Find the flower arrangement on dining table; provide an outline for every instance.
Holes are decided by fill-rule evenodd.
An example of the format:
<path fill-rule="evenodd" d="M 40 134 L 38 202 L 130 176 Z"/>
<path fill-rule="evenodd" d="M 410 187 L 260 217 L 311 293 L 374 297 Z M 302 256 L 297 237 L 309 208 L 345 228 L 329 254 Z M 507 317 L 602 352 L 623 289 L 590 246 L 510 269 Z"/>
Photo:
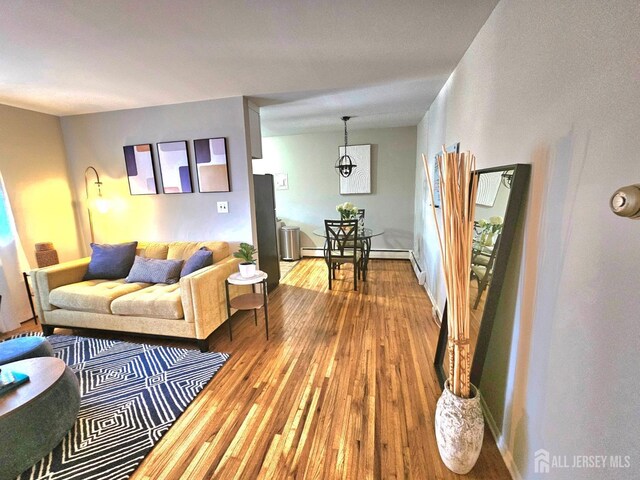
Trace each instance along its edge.
<path fill-rule="evenodd" d="M 502 232 L 504 220 L 502 216 L 491 216 L 488 220 L 482 219 L 477 222 L 478 232 L 479 240 L 478 238 L 478 243 L 483 246 L 492 246 L 494 243 L 496 234 L 500 234 Z"/>
<path fill-rule="evenodd" d="M 346 202 L 336 206 L 336 210 L 340 215 L 342 220 L 348 220 L 356 218 L 358 213 L 358 207 L 350 202 Z"/>

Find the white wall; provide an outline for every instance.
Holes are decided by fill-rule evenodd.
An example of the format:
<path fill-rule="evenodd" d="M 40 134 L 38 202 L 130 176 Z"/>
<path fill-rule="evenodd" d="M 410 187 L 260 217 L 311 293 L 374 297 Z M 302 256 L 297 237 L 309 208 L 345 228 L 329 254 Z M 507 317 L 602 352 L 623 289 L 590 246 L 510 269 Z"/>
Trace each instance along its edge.
<path fill-rule="evenodd" d="M 36 268 L 34 244 L 40 242 L 53 242 L 61 261 L 72 260 L 80 255 L 78 236 L 74 216 L 71 191 L 68 183 L 66 159 L 60 126 L 58 117 L 3 105 L 0 105 L 0 167 L 11 203 L 18 232 L 31 267 Z"/>
<path fill-rule="evenodd" d="M 349 144 L 372 144 L 371 162 L 372 170 L 372 194 L 339 195 L 339 177 L 334 166 L 338 156 L 338 146 L 344 143 L 344 133 L 341 131 L 263 138 L 263 159 L 253 161 L 254 173 L 288 173 L 289 190 L 276 190 L 277 215 L 288 225 L 301 226 L 301 246 L 322 248 L 323 239 L 312 234 L 313 229 L 323 228 L 324 218 L 340 218 L 334 207 L 348 200 L 366 211 L 365 225 L 384 228 L 385 235 L 373 238 L 372 249 L 410 249 L 412 245 L 413 227 L 413 187 L 416 140 L 416 127 L 395 128 L 349 131 Z"/>
<path fill-rule="evenodd" d="M 237 243 L 242 241 L 255 242 L 255 230 L 252 226 L 253 201 L 250 163 L 247 146 L 246 103 L 242 97 L 65 117 L 61 120 L 71 177 L 78 200 L 78 218 L 83 232 L 85 249 L 88 254 L 89 235 L 84 186 L 84 171 L 90 165 L 97 169 L 103 182 L 103 193 L 110 203 L 110 210 L 105 214 L 94 213 L 95 241 L 99 243 L 135 240 L 197 240 L 214 239 Z M 143 143 L 152 143 L 158 186 L 161 193 L 156 142 L 188 139 L 192 179 L 195 193 L 130 196 L 122 146 Z M 192 139 L 226 137 L 232 191 L 228 193 L 198 193 Z M 229 214 L 217 214 L 216 203 L 225 200 L 229 202 Z"/>
<path fill-rule="evenodd" d="M 432 210 L 429 189 L 422 155 L 430 151 L 429 146 L 429 118 L 426 114 L 417 127 L 417 141 L 415 173 L 414 212 L 414 228 L 413 255 L 419 269 L 423 272 L 425 281 L 424 285 L 433 303 L 440 319 L 446 299 L 446 287 L 442 273 L 441 258 Z M 427 160 L 431 172 L 433 172 L 433 158 Z"/>
<path fill-rule="evenodd" d="M 418 131 L 429 136 L 418 141 L 432 159 L 439 145 L 460 141 L 462 149 L 475 152 L 481 168 L 521 162 L 532 164 L 532 177 L 525 217 L 512 255 L 480 387 L 501 435 L 499 439 L 510 467 L 523 478 L 583 479 L 588 478 L 640 478 L 640 383 L 637 378 L 640 333 L 638 287 L 640 280 L 640 222 L 619 218 L 609 212 L 608 199 L 617 187 L 640 182 L 640 28 L 640 4 L 637 0 L 599 1 L 544 0 L 501 0 L 421 123 Z M 547 475 L 534 473 L 534 452 L 545 448 L 552 455 L 566 455 L 570 464 L 574 455 L 630 455 L 631 468 L 617 470 L 556 468 Z M 427 219 L 415 228 L 425 259 L 437 258 L 429 249 L 435 238 Z M 421 174 L 416 177 L 417 199 L 423 188 Z M 439 289 L 440 277 L 431 280 L 431 288 Z"/>

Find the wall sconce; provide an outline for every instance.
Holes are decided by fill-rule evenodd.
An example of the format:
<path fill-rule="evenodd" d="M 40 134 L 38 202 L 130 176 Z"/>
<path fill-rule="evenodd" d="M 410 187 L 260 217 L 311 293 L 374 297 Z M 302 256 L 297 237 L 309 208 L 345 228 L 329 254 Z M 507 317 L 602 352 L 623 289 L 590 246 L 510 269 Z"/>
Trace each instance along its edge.
<path fill-rule="evenodd" d="M 610 200 L 610 208 L 616 215 L 629 218 L 640 218 L 640 183 L 619 188 L 612 196 Z"/>
<path fill-rule="evenodd" d="M 98 189 L 98 194 L 95 203 L 96 210 L 101 213 L 105 213 L 108 209 L 108 203 L 102 196 L 101 188 L 102 184 L 97 170 L 94 167 L 90 166 L 86 168 L 84 173 L 85 189 L 87 208 L 90 229 L 91 243 L 94 243 L 94 234 L 91 205 L 89 195 L 89 180 L 87 175 L 91 170 L 95 175 L 96 179 L 94 183 Z"/>

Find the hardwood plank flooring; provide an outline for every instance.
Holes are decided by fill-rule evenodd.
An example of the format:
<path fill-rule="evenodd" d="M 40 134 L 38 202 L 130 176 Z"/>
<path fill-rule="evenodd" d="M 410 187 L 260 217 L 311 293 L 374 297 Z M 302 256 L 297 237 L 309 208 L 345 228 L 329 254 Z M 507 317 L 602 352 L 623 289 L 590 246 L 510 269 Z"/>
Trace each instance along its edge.
<path fill-rule="evenodd" d="M 342 267 L 331 291 L 327 288 L 327 270 L 322 259 L 303 259 L 269 297 L 270 341 L 265 339 L 262 311 L 256 328 L 252 312 L 238 312 L 233 319 L 234 340 L 229 342 L 225 325 L 211 335 L 211 350 L 231 353 L 230 360 L 165 435 L 132 476 L 132 480 L 161 479 L 338 479 L 446 479 L 459 477 L 448 470 L 439 459 L 433 425 L 435 405 L 440 393 L 432 365 L 438 330 L 431 316 L 431 305 L 424 290 L 417 283 L 408 261 L 371 260 L 367 282 L 359 282 L 359 292 L 352 291 L 352 268 Z M 509 475 L 491 435 L 487 433 L 476 468 L 462 479 L 509 479 Z M 195 348 L 193 344 L 119 335 L 126 340 L 177 345 Z"/>

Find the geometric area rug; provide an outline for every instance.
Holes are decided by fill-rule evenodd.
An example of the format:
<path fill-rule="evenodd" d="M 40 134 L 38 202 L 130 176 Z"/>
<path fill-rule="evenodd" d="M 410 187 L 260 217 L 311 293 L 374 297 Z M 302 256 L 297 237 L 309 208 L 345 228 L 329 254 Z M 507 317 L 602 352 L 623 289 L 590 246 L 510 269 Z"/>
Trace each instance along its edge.
<path fill-rule="evenodd" d="M 114 340 L 58 335 L 51 335 L 46 338 L 52 344 L 56 357 L 60 358 L 75 372 L 80 384 L 81 401 L 78 418 L 73 428 L 55 449 L 30 469 L 24 472 L 18 479 L 69 480 L 127 479 L 168 429 L 229 358 L 228 354 L 133 343 Z"/>

